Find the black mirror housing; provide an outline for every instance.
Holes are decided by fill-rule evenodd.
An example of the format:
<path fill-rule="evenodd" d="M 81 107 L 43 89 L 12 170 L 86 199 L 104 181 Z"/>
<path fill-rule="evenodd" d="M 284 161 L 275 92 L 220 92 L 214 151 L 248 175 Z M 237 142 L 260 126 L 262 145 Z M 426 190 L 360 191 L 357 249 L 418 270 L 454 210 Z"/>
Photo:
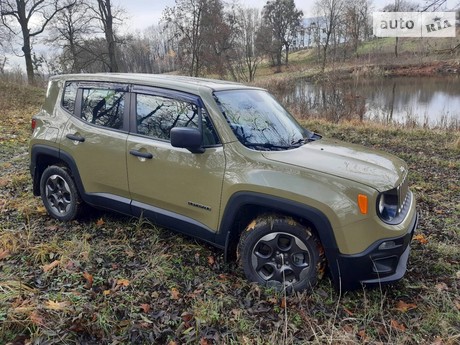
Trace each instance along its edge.
<path fill-rule="evenodd" d="M 173 147 L 184 148 L 188 149 L 191 153 L 202 153 L 205 151 L 202 145 L 202 136 L 200 130 L 196 128 L 182 127 L 175 127 L 171 129 L 170 134 L 171 144 Z"/>

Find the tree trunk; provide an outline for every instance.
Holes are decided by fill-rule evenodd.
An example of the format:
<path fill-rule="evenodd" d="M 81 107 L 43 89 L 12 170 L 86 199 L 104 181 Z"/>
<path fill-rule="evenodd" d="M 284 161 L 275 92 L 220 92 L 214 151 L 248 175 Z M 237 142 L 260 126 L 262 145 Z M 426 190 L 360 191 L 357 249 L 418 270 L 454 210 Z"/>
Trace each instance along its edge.
<path fill-rule="evenodd" d="M 24 40 L 22 50 L 23 51 L 26 64 L 27 77 L 29 86 L 30 85 L 34 85 L 35 81 L 34 76 L 34 71 L 32 59 L 30 41 L 30 37 L 28 33 L 28 29 L 27 31 L 26 29 L 27 33 L 24 33 Z"/>
<path fill-rule="evenodd" d="M 285 65 L 288 66 L 288 62 L 289 50 L 289 45 L 285 45 L 286 52 Z"/>

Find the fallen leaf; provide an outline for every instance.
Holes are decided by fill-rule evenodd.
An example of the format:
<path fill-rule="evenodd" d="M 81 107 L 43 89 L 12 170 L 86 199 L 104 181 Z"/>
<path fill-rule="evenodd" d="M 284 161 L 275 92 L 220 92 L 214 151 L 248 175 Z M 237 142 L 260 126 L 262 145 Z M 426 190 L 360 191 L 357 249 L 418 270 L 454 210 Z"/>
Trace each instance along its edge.
<path fill-rule="evenodd" d="M 349 315 L 347 316 L 352 316 L 355 314 L 353 312 L 348 309 L 344 307 L 345 308 L 343 308 L 346 313 L 347 314 Z"/>
<path fill-rule="evenodd" d="M 189 312 L 183 312 L 181 315 L 182 321 L 184 322 L 184 326 L 187 328 L 189 328 L 193 325 L 191 325 L 191 321 L 193 320 L 193 313 Z"/>
<path fill-rule="evenodd" d="M 207 259 L 209 265 L 211 265 L 211 266 L 215 264 L 215 260 L 213 256 L 208 256 Z"/>
<path fill-rule="evenodd" d="M 449 289 L 446 283 L 442 282 L 437 284 L 436 283 L 435 287 L 438 292 L 448 291 Z"/>
<path fill-rule="evenodd" d="M 198 344 L 203 345 L 209 345 L 209 343 L 207 339 L 205 338 L 201 338 L 200 341 L 200 343 Z"/>
<path fill-rule="evenodd" d="M 437 336 L 431 344 L 432 345 L 442 345 L 444 344 L 443 339 L 438 336 Z"/>
<path fill-rule="evenodd" d="M 177 342 L 173 340 L 172 340 L 167 344 L 170 345 L 177 345 Z"/>
<path fill-rule="evenodd" d="M 40 326 L 44 326 L 45 324 L 43 317 L 37 312 L 39 311 L 33 310 L 29 316 L 29 317 L 33 324 Z"/>
<path fill-rule="evenodd" d="M 49 301 L 45 302 L 45 308 L 47 309 L 59 311 L 66 310 L 68 307 L 69 306 L 69 302 L 65 301 L 61 302 L 56 302 L 51 300 L 47 300 Z"/>
<path fill-rule="evenodd" d="M 176 300 L 180 298 L 180 293 L 178 289 L 176 288 L 172 288 L 171 291 L 171 299 Z"/>
<path fill-rule="evenodd" d="M 103 219 L 101 218 L 97 220 L 96 224 L 98 227 L 102 227 L 105 223 Z"/>
<path fill-rule="evenodd" d="M 56 225 L 49 225 L 51 226 L 47 226 L 45 229 L 48 231 L 53 232 L 58 230 L 60 228 Z"/>
<path fill-rule="evenodd" d="M 104 296 L 106 296 L 110 294 L 111 292 L 111 290 L 104 290 L 103 293 Z"/>
<path fill-rule="evenodd" d="M 86 283 L 84 287 L 86 289 L 91 289 L 91 288 L 93 284 L 93 276 L 89 273 L 85 271 L 83 274 L 83 276 L 86 280 Z"/>
<path fill-rule="evenodd" d="M 350 334 L 353 333 L 353 329 L 354 330 L 352 326 L 348 324 L 347 324 L 342 327 L 343 331 Z"/>
<path fill-rule="evenodd" d="M 390 323 L 392 328 L 393 328 L 397 330 L 402 331 L 404 332 L 406 329 L 405 325 L 393 319 L 392 319 Z"/>
<path fill-rule="evenodd" d="M 60 261 L 58 260 L 54 260 L 53 262 L 47 265 L 42 266 L 44 272 L 47 272 L 53 269 L 57 266 L 59 265 Z"/>
<path fill-rule="evenodd" d="M 413 240 L 417 241 L 421 244 L 427 244 L 428 242 L 427 238 L 422 234 L 418 234 L 413 237 Z"/>
<path fill-rule="evenodd" d="M 284 297 L 281 299 L 280 306 L 283 310 L 284 309 L 286 308 L 287 304 L 286 298 Z"/>
<path fill-rule="evenodd" d="M 126 279 L 118 279 L 117 282 L 117 286 L 119 286 L 126 287 L 130 285 L 130 281 Z"/>
<path fill-rule="evenodd" d="M 404 313 L 410 310 L 417 308 L 417 305 L 412 303 L 407 303 L 401 300 L 399 300 L 396 305 L 395 310 L 397 310 Z"/>
<path fill-rule="evenodd" d="M 460 311 L 460 300 L 455 300 L 454 303 L 457 309 Z"/>
<path fill-rule="evenodd" d="M 0 251 L 0 260 L 5 259 L 5 258 L 9 257 L 10 253 L 8 250 L 4 250 Z"/>
<path fill-rule="evenodd" d="M 149 304 L 141 304 L 140 307 L 144 313 L 148 313 L 149 312 L 151 307 L 150 306 Z"/>
<path fill-rule="evenodd" d="M 360 340 L 362 341 L 366 341 L 367 337 L 366 332 L 365 334 L 365 330 L 360 330 L 357 334 Z"/>

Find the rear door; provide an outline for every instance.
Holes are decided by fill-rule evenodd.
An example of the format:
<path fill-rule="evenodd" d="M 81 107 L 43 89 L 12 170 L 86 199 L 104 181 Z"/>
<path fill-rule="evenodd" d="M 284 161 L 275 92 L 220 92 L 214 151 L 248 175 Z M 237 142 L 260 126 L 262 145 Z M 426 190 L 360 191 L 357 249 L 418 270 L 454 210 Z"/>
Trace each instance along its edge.
<path fill-rule="evenodd" d="M 197 96 L 159 89 L 134 87 L 131 100 L 131 132 L 128 138 L 127 149 L 127 160 L 129 187 L 134 208 L 148 212 L 162 220 L 163 225 L 168 218 L 175 224 L 178 220 L 183 224 L 194 223 L 198 228 L 202 227 L 215 232 L 218 225 L 221 194 L 225 164 L 224 151 L 211 121 Z M 177 126 L 202 128 L 205 153 L 192 153 L 186 149 L 172 147 L 170 143 L 170 129 Z"/>
<path fill-rule="evenodd" d="M 85 194 L 103 200 L 112 199 L 124 202 L 129 210 L 129 192 L 126 165 L 126 144 L 129 126 L 128 121 L 129 110 L 127 106 L 128 92 L 128 85 L 105 83 L 72 82 L 66 84 L 66 90 L 76 89 L 77 93 L 75 105 L 65 101 L 65 93 L 64 91 L 63 111 L 69 111 L 68 107 L 69 103 L 75 112 L 66 125 L 61 142 L 61 150 L 69 154 L 75 161 L 83 186 Z"/>

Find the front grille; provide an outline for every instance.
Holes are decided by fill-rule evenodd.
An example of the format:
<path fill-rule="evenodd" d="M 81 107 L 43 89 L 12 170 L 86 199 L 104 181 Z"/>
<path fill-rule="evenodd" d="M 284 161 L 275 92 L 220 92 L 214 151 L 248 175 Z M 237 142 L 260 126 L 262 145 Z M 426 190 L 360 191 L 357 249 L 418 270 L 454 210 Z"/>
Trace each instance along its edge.
<path fill-rule="evenodd" d="M 406 175 L 401 183 L 397 188 L 398 202 L 398 214 L 402 212 L 404 208 L 406 200 L 408 196 L 408 178 L 407 173 Z"/>

